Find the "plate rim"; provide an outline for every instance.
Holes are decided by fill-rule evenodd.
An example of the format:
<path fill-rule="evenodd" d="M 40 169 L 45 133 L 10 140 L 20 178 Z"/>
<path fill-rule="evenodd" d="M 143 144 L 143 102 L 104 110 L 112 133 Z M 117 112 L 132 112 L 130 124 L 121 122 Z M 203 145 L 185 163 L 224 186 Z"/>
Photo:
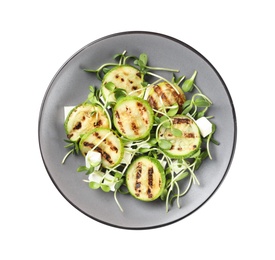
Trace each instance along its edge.
<path fill-rule="evenodd" d="M 66 200 L 73 206 L 82 213 L 88 217 L 100 223 L 117 228 L 123 229 L 134 230 L 146 230 L 155 228 L 159 228 L 170 225 L 184 219 L 192 214 L 203 206 L 216 192 L 223 182 L 228 173 L 230 168 L 232 164 L 235 153 L 237 144 L 237 119 L 236 112 L 233 100 L 227 86 L 224 81 L 220 74 L 217 70 L 207 58 L 194 48 L 188 44 L 172 36 L 165 34 L 157 32 L 150 31 L 132 30 L 134 31 L 123 31 L 115 33 L 110 34 L 99 38 L 87 44 L 81 48 L 68 58 L 60 67 L 54 75 L 51 80 L 44 94 L 41 104 L 39 113 L 38 124 L 38 141 L 40 153 L 44 166 L 51 180 L 57 189 Z M 57 77 L 70 61 L 74 59 L 77 55 L 86 49 L 95 44 L 104 40 L 119 36 L 126 35 L 130 35 L 133 34 L 142 34 L 147 35 L 156 36 L 167 39 L 180 44 L 196 54 L 207 63 L 218 77 L 225 91 L 229 101 L 232 112 L 234 125 L 233 128 L 234 132 L 233 139 L 232 148 L 229 160 L 226 168 L 219 183 L 208 197 L 199 205 L 187 214 L 183 215 L 183 216 L 168 222 L 162 224 L 158 224 L 149 226 L 139 227 L 130 227 L 119 225 L 104 221 L 89 214 L 85 212 L 78 206 L 70 200 L 67 197 L 64 193 L 59 187 L 50 173 L 45 159 L 42 150 L 41 138 L 40 136 L 41 122 L 43 114 L 44 107 L 50 90 Z"/>

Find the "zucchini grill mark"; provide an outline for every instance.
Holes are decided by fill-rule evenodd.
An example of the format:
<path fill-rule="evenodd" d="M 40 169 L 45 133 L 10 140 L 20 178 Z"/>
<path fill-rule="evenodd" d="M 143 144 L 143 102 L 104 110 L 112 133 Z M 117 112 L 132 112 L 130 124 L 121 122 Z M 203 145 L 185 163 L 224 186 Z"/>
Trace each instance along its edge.
<path fill-rule="evenodd" d="M 102 162 L 103 166 L 113 167 L 120 163 L 123 157 L 124 151 L 123 146 L 121 141 L 112 130 L 104 128 L 97 128 L 83 136 L 80 141 L 80 149 L 83 155 L 86 156 L 88 151 L 92 150 L 96 151 L 100 153 L 102 157 Z"/>
<path fill-rule="evenodd" d="M 142 191 L 141 188 L 142 188 L 142 184 L 140 180 L 142 176 L 142 167 L 142 162 L 138 162 L 136 169 L 136 174 L 135 191 L 135 195 L 139 198 Z M 153 197 L 152 188 L 153 190 L 154 180 L 154 171 L 153 167 L 149 167 L 147 171 L 147 179 L 148 180 L 147 187 L 147 191 L 148 199 L 152 199 Z M 146 171 L 145 173 L 143 173 L 144 174 L 146 174 Z"/>
<path fill-rule="evenodd" d="M 99 146 L 95 147 L 96 145 L 93 143 L 91 143 L 86 141 L 82 143 L 85 147 L 89 147 L 92 149 L 94 148 L 94 150 L 102 154 L 103 159 L 107 160 L 109 164 L 113 164 L 114 163 L 110 154 L 108 153 L 103 149 Z M 117 147 L 109 140 L 105 138 L 104 140 L 103 138 L 98 132 L 94 132 L 92 135 L 99 141 L 103 139 L 103 141 L 102 142 L 107 145 L 110 149 L 110 150 L 116 152 L 114 153 L 118 153 L 118 147 Z M 87 154 L 86 152 L 85 155 Z"/>
<path fill-rule="evenodd" d="M 140 180 L 142 172 L 142 162 L 138 162 L 136 169 L 136 175 L 135 190 L 135 194 L 138 198 L 140 196 L 141 188 L 140 190 L 141 186 L 141 182 Z"/>
<path fill-rule="evenodd" d="M 137 118 L 137 116 L 132 117 L 133 113 L 133 112 L 131 108 L 127 106 L 125 107 L 125 111 L 122 111 L 120 112 L 125 115 L 120 116 L 120 115 L 118 111 L 115 112 L 115 116 L 118 120 L 117 122 L 120 127 L 122 132 L 125 134 L 126 134 L 126 132 L 123 126 L 123 123 L 130 126 L 131 130 L 133 131 L 136 136 L 140 135 L 140 126 L 144 124 L 147 125 L 148 125 L 148 116 L 144 113 L 146 113 L 146 109 L 141 103 L 137 102 L 137 108 L 141 117 Z M 129 116 L 128 121 L 122 120 L 119 118 L 123 118 L 128 117 Z M 137 119 L 142 121 L 143 124 L 137 124 Z"/>
<path fill-rule="evenodd" d="M 158 198 L 162 192 L 164 188 L 165 184 L 165 176 L 164 171 L 158 160 L 147 156 L 142 156 L 138 158 L 134 161 L 128 169 L 126 175 L 126 180 L 130 193 L 136 198 L 143 201 L 152 201 Z"/>
<path fill-rule="evenodd" d="M 191 119 L 187 118 L 174 118 L 173 120 L 173 124 L 192 124 L 193 122 Z"/>
<path fill-rule="evenodd" d="M 153 197 L 152 190 L 151 190 L 153 187 L 153 174 L 154 172 L 153 167 L 150 167 L 148 170 L 148 188 L 147 190 L 148 198 L 152 198 Z"/>
<path fill-rule="evenodd" d="M 180 109 L 179 112 L 181 112 L 181 108 L 186 99 L 185 95 L 184 94 L 181 89 L 177 86 L 172 87 L 169 83 L 165 82 L 162 82 L 157 85 L 154 86 L 150 92 L 148 99 L 149 104 L 156 110 L 160 109 L 163 105 L 167 106 L 171 106 L 176 103 L 178 104 Z"/>
<path fill-rule="evenodd" d="M 107 160 L 109 164 L 113 164 L 112 158 L 111 157 L 108 153 L 98 146 L 98 148 L 97 146 L 94 150 L 100 153 L 101 153 L 101 154 L 103 158 L 103 159 Z M 85 147 L 90 147 L 92 149 L 96 146 L 93 143 L 85 142 L 83 143 Z M 85 156 L 87 154 L 86 152 Z"/>

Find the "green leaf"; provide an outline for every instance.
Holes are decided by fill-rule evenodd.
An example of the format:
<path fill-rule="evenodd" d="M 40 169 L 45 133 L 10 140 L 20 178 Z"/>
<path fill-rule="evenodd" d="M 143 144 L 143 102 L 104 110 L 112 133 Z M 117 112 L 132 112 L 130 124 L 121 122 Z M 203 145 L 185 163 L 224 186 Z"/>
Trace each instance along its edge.
<path fill-rule="evenodd" d="M 140 84 L 144 87 L 147 87 L 149 83 L 145 81 Z"/>
<path fill-rule="evenodd" d="M 118 182 L 116 182 L 115 186 L 115 190 L 118 190 L 124 182 L 124 180 L 123 179 L 119 180 Z"/>
<path fill-rule="evenodd" d="M 189 172 L 188 171 L 184 171 L 182 172 L 178 175 L 176 177 L 176 181 L 179 181 L 185 178 L 189 175 Z"/>
<path fill-rule="evenodd" d="M 188 99 L 190 100 L 186 100 L 183 105 L 182 108 L 184 109 L 190 105 L 191 103 L 192 105 L 192 100 Z"/>
<path fill-rule="evenodd" d="M 192 110 L 193 106 L 191 103 L 189 106 L 185 107 L 185 108 L 182 113 L 182 114 L 186 115 L 188 113 Z"/>
<path fill-rule="evenodd" d="M 203 160 L 207 158 L 208 156 L 208 155 L 207 151 L 203 151 L 200 155 L 200 158 Z"/>
<path fill-rule="evenodd" d="M 193 85 L 195 78 L 197 74 L 197 71 L 194 71 L 193 76 L 192 74 L 191 78 L 185 80 L 182 86 L 182 88 L 184 92 L 188 92 L 192 91 L 194 86 Z"/>
<path fill-rule="evenodd" d="M 89 187 L 92 189 L 97 189 L 102 185 L 99 183 L 93 182 L 89 182 Z"/>
<path fill-rule="evenodd" d="M 110 101 L 106 103 L 106 107 L 110 106 L 111 107 L 112 107 L 117 103 L 113 101 Z"/>
<path fill-rule="evenodd" d="M 95 89 L 94 86 L 90 85 L 92 86 L 89 86 L 89 88 L 90 92 L 95 93 Z"/>
<path fill-rule="evenodd" d="M 73 145 L 74 143 L 74 141 L 68 139 L 64 139 L 65 142 Z"/>
<path fill-rule="evenodd" d="M 183 111 L 182 114 L 186 114 L 190 112 L 193 107 L 193 105 L 192 100 L 186 100 L 183 105 L 182 107 Z"/>
<path fill-rule="evenodd" d="M 198 107 L 208 107 L 212 104 L 210 102 L 202 97 L 199 97 L 194 100 L 194 104 Z"/>
<path fill-rule="evenodd" d="M 73 147 L 72 149 L 73 153 L 74 153 L 78 154 L 79 152 L 79 140 L 74 141 L 70 140 L 65 140 L 65 139 L 63 140 L 69 144 L 63 147 L 67 148 L 72 147 Z"/>
<path fill-rule="evenodd" d="M 109 192 L 110 191 L 110 187 L 107 185 L 103 184 L 102 183 L 101 188 L 104 192 Z"/>
<path fill-rule="evenodd" d="M 167 150 L 171 149 L 172 145 L 173 144 L 169 141 L 165 139 L 160 139 L 158 142 L 160 148 L 166 150 Z"/>
<path fill-rule="evenodd" d="M 73 144 L 75 143 L 70 143 L 66 145 L 65 144 L 64 148 L 68 148 L 75 145 Z"/>
<path fill-rule="evenodd" d="M 81 166 L 77 168 L 77 172 L 81 172 L 86 171 L 89 169 L 85 166 Z"/>
<path fill-rule="evenodd" d="M 95 94 L 91 92 L 88 94 L 88 100 L 93 104 L 95 104 L 97 102 L 97 98 L 93 95 Z"/>
<path fill-rule="evenodd" d="M 154 116 L 154 121 L 157 125 L 158 124 L 161 122 L 159 117 L 155 115 Z"/>
<path fill-rule="evenodd" d="M 220 143 L 220 142 L 211 137 L 210 141 L 216 145 L 219 145 Z"/>
<path fill-rule="evenodd" d="M 121 172 L 117 171 L 115 171 L 114 177 L 118 179 L 122 178 L 123 174 Z"/>
<path fill-rule="evenodd" d="M 170 128 L 171 127 L 171 123 L 167 118 L 166 116 L 162 116 L 160 119 L 160 124 L 161 122 L 162 126 L 166 128 Z"/>
<path fill-rule="evenodd" d="M 118 88 L 117 89 L 116 88 L 114 92 L 116 100 L 118 100 L 120 98 L 128 96 L 127 95 L 126 91 L 124 89 Z"/>
<path fill-rule="evenodd" d="M 178 86 L 181 82 L 182 81 L 184 80 L 185 76 L 184 75 L 179 77 L 178 79 L 174 73 L 173 72 L 173 77 L 171 82 L 177 84 Z"/>
<path fill-rule="evenodd" d="M 167 189 L 164 189 L 160 197 L 162 199 L 160 200 L 165 200 L 168 192 Z"/>
<path fill-rule="evenodd" d="M 152 146 L 156 144 L 157 143 L 157 139 L 156 138 L 152 138 L 148 141 L 148 145 L 149 144 Z"/>
<path fill-rule="evenodd" d="M 86 175 L 88 175 L 92 173 L 93 171 L 94 173 L 94 168 L 95 167 L 91 166 L 86 173 Z"/>
<path fill-rule="evenodd" d="M 111 68 L 106 67 L 102 69 L 102 70 L 104 74 L 108 73 L 111 69 Z"/>
<path fill-rule="evenodd" d="M 134 64 L 138 65 L 140 67 L 141 71 L 145 66 L 141 60 L 138 59 L 134 61 Z"/>
<path fill-rule="evenodd" d="M 152 149 L 148 148 L 140 148 L 138 151 L 141 153 L 146 153 L 150 151 Z"/>
<path fill-rule="evenodd" d="M 182 131 L 176 128 L 172 128 L 171 130 L 172 134 L 176 137 L 181 137 L 182 135 Z"/>
<path fill-rule="evenodd" d="M 167 115 L 171 117 L 176 115 L 178 113 L 179 107 L 177 103 L 173 105 L 173 108 L 169 109 L 169 112 L 168 110 Z"/>
<path fill-rule="evenodd" d="M 116 87 L 114 83 L 113 82 L 109 82 L 104 85 L 104 87 L 105 87 L 110 91 L 114 91 Z"/>
<path fill-rule="evenodd" d="M 198 119 L 204 116 L 205 112 L 204 110 L 199 112 L 198 112 L 196 116 L 196 119 Z"/>
<path fill-rule="evenodd" d="M 80 150 L 79 145 L 79 141 L 76 141 L 74 144 L 74 154 L 75 152 L 78 156 Z"/>
<path fill-rule="evenodd" d="M 142 65 L 146 66 L 148 61 L 148 57 L 147 54 L 143 53 L 141 55 L 140 53 L 139 60 L 144 64 Z"/>

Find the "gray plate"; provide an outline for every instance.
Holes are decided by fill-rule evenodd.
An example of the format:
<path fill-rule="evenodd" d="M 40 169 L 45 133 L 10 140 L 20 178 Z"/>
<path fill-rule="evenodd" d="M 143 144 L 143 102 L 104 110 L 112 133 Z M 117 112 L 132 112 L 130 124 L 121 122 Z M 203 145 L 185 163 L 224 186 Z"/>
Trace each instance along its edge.
<path fill-rule="evenodd" d="M 48 173 L 55 186 L 70 203 L 80 211 L 93 219 L 108 225 L 129 229 L 146 229 L 164 226 L 180 220 L 194 212 L 210 198 L 220 185 L 229 169 L 234 153 L 237 133 L 236 118 L 233 104 L 228 90 L 220 75 L 207 59 L 191 47 L 184 43 L 168 36 L 149 32 L 137 32 L 133 31 L 115 34 L 102 38 L 91 43 L 81 49 L 64 64 L 53 78 L 46 92 L 41 108 L 39 122 L 39 142 L 42 158 Z M 113 193 L 105 193 L 100 190 L 91 190 L 83 180 L 87 177 L 82 173 L 76 173 L 77 166 L 84 165 L 84 157 L 71 155 L 63 166 L 61 162 L 67 151 L 64 147 L 66 138 L 63 126 L 64 119 L 63 108 L 65 106 L 78 104 L 86 100 L 90 85 L 100 86 L 100 82 L 96 78 L 94 74 L 84 72 L 83 68 L 96 68 L 107 62 L 115 62 L 112 58 L 114 54 L 123 52 L 125 49 L 129 55 L 138 55 L 143 52 L 148 54 L 150 65 L 181 69 L 179 75 L 191 76 L 194 70 L 198 71 L 196 83 L 207 96 L 215 103 L 208 114 L 215 115 L 213 122 L 218 126 L 214 137 L 220 142 L 219 146 L 211 145 L 213 160 L 206 160 L 196 174 L 201 184 L 193 186 L 187 195 L 181 198 L 181 206 L 179 210 L 175 204 L 167 214 L 165 210 L 165 203 L 161 200 L 148 203 L 139 201 L 128 195 L 118 195 L 118 199 L 125 212 L 120 211 L 113 198 Z M 162 76 L 168 76 L 164 72 Z"/>

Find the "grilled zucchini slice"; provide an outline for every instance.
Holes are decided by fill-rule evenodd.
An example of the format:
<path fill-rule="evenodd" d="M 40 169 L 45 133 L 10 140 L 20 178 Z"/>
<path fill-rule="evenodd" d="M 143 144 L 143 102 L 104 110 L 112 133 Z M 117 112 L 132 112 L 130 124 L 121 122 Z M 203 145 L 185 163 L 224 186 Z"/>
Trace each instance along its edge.
<path fill-rule="evenodd" d="M 150 90 L 147 99 L 152 108 L 158 110 L 163 110 L 162 108 L 168 107 L 173 105 L 177 103 L 179 106 L 180 110 L 181 109 L 186 99 L 184 92 L 183 92 L 179 86 L 175 85 L 171 86 L 172 85 L 167 82 L 162 82 L 158 84 L 153 86 Z"/>
<path fill-rule="evenodd" d="M 96 128 L 88 133 L 82 136 L 79 143 L 79 148 L 84 157 L 92 149 L 100 153 L 102 157 L 102 166 L 107 167 L 113 167 L 119 164 L 124 156 L 124 147 L 122 142 L 118 136 L 111 129 L 105 128 Z"/>
<path fill-rule="evenodd" d="M 131 195 L 137 199 L 144 201 L 152 201 L 158 198 L 162 193 L 164 189 L 166 180 L 164 170 L 160 163 L 157 159 L 147 156 L 142 156 L 133 161 L 126 171 L 126 184 Z"/>
<path fill-rule="evenodd" d="M 130 140 L 137 140 L 142 139 L 149 135 L 151 130 L 153 126 L 153 111 L 148 102 L 138 97 L 130 96 L 128 97 L 120 98 L 116 104 L 113 110 L 113 119 L 114 125 L 120 134 L 126 138 Z"/>
<path fill-rule="evenodd" d="M 175 128 L 181 130 L 182 134 L 181 136 L 174 136 L 170 128 L 161 127 L 158 136 L 160 139 L 164 139 L 168 140 L 172 143 L 172 147 L 168 150 L 163 150 L 166 154 L 172 158 L 187 158 L 194 154 L 200 148 L 201 144 L 201 138 L 200 131 L 198 127 L 194 121 L 190 117 L 183 115 L 177 115 L 172 118 L 172 128 Z"/>
<path fill-rule="evenodd" d="M 87 103 L 83 103 L 73 108 L 69 113 L 65 120 L 64 125 L 65 131 L 67 136 L 70 140 L 75 141 L 79 140 L 80 136 L 90 131 L 95 128 L 100 127 L 108 128 L 110 127 L 108 118 L 105 112 L 100 106 Z"/>
<path fill-rule="evenodd" d="M 143 97 L 144 92 L 142 84 L 143 83 L 144 75 L 137 69 L 129 65 L 119 65 L 109 70 L 111 71 L 107 72 L 103 78 L 101 87 L 102 91 L 103 98 L 108 102 L 112 102 L 116 101 L 115 95 L 108 89 L 104 86 L 109 82 L 112 82 L 115 86 L 117 88 L 123 89 L 129 94 L 132 96 L 136 96 Z"/>

